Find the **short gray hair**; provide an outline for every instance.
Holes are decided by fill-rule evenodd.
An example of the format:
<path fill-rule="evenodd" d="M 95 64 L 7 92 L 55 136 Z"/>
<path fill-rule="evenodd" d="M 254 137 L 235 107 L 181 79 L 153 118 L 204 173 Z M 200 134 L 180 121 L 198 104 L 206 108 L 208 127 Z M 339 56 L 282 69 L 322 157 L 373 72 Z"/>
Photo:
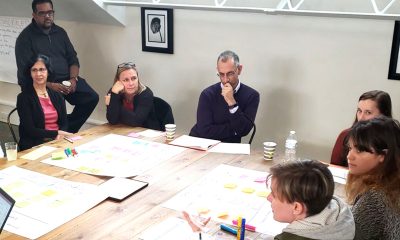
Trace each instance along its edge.
<path fill-rule="evenodd" d="M 233 59 L 235 67 L 238 67 L 240 64 L 238 55 L 234 52 L 229 50 L 227 50 L 223 52 L 218 56 L 217 63 L 220 61 L 225 62 L 229 60 L 229 59 Z"/>

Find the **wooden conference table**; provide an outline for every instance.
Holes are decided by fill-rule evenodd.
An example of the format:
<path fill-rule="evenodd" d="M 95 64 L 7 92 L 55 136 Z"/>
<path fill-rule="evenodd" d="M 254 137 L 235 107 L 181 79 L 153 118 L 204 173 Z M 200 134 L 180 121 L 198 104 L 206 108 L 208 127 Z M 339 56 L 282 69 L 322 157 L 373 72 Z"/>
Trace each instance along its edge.
<path fill-rule="evenodd" d="M 261 171 L 267 171 L 273 163 L 262 160 L 262 151 L 252 151 L 251 155 L 239 155 L 211 153 L 188 149 L 180 154 L 134 178 L 151 183 L 148 187 L 120 202 L 107 199 L 93 208 L 41 237 L 40 239 L 63 239 L 67 240 L 76 239 L 139 239 L 140 234 L 149 227 L 173 216 L 181 216 L 180 212 L 161 207 L 161 204 L 202 177 L 220 164 L 224 164 Z M 90 175 L 42 163 L 40 161 L 50 156 L 50 153 L 34 161 L 21 159 L 19 157 L 31 151 L 31 149 L 19 153 L 16 161 L 7 162 L 6 158 L 0 161 L 0 170 L 14 165 L 19 167 L 62 179 L 99 185 L 110 178 Z M 77 133 L 84 138 L 74 143 L 70 143 L 64 140 L 57 140 L 45 144 L 62 149 L 79 146 L 102 136 L 112 133 L 123 135 L 144 130 L 143 128 L 134 128 L 121 125 L 111 125 L 105 124 Z M 0 239 L 26 239 L 3 230 Z M 246 232 L 254 239 L 266 239 L 271 237 L 256 233 Z M 158 142 L 164 142 L 164 137 L 149 139 L 141 138 Z M 210 227 L 216 232 L 218 228 L 216 223 L 211 223 Z"/>

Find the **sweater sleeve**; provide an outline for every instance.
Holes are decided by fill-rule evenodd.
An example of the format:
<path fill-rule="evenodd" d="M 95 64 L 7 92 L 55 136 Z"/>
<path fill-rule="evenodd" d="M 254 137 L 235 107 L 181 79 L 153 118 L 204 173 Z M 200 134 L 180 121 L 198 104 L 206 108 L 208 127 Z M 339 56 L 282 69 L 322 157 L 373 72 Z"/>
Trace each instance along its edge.
<path fill-rule="evenodd" d="M 347 152 L 344 147 L 345 142 L 344 141 L 348 134 L 350 129 L 345 129 L 338 136 L 332 151 L 330 164 L 331 163 L 332 164 L 343 166 L 347 166 L 346 161 L 347 163 Z"/>
<path fill-rule="evenodd" d="M 254 92 L 248 97 L 248 101 L 244 104 L 246 104 L 246 109 L 242 111 L 241 104 L 242 103 L 239 103 L 239 107 L 237 111 L 233 114 L 230 115 L 230 124 L 234 133 L 240 136 L 245 136 L 250 132 L 253 127 L 260 99 L 259 93 L 258 92 Z"/>
<path fill-rule="evenodd" d="M 246 102 L 238 102 L 238 109 L 234 114 L 228 113 L 228 121 L 221 123 L 215 123 L 213 115 L 212 107 L 215 103 L 214 102 L 213 95 L 206 91 L 203 91 L 200 96 L 197 111 L 197 116 L 196 131 L 200 137 L 205 137 L 215 139 L 225 139 L 237 136 L 246 136 L 252 128 L 256 115 L 259 103 L 259 94 L 255 91 L 250 94 Z M 220 110 L 224 112 L 224 109 Z"/>
<path fill-rule="evenodd" d="M 353 214 L 355 222 L 356 228 L 355 240 L 380 239 L 382 238 L 384 228 L 385 208 L 385 204 L 382 195 L 374 191 L 369 191 L 358 198 L 352 209 Z"/>
<path fill-rule="evenodd" d="M 148 118 L 151 111 L 153 107 L 153 92 L 148 88 L 140 94 L 134 97 L 134 110 L 132 111 L 128 110 L 123 107 L 120 95 L 111 92 L 110 104 L 107 108 L 107 119 L 110 124 L 116 124 L 120 123 L 135 127 L 140 126 L 138 127 L 143 127 L 145 122 Z"/>
<path fill-rule="evenodd" d="M 16 59 L 17 69 L 18 84 L 21 86 L 26 86 L 32 84 L 28 81 L 32 81 L 26 75 L 24 71 L 27 69 L 27 65 L 29 62 L 31 58 L 33 58 L 32 44 L 30 40 L 26 35 L 25 31 L 23 31 L 19 36 L 16 41 L 15 48 L 15 55 Z"/>
<path fill-rule="evenodd" d="M 35 112 L 33 111 L 32 104 L 33 104 L 27 96 L 22 93 L 20 93 L 17 98 L 17 109 L 20 120 L 20 124 L 21 126 L 22 124 L 25 135 L 31 138 L 54 138 L 57 136 L 58 132 L 54 130 L 45 130 L 47 129 L 37 127 L 34 120 L 34 117 L 42 113 Z"/>

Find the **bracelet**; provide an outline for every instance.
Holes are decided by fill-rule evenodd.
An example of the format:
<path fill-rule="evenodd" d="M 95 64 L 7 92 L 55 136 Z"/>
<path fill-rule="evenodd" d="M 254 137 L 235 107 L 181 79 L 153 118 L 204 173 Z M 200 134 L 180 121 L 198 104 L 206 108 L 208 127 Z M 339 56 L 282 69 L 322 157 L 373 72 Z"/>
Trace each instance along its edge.
<path fill-rule="evenodd" d="M 229 109 L 233 109 L 239 105 L 237 103 L 233 104 L 235 105 L 229 106 Z"/>

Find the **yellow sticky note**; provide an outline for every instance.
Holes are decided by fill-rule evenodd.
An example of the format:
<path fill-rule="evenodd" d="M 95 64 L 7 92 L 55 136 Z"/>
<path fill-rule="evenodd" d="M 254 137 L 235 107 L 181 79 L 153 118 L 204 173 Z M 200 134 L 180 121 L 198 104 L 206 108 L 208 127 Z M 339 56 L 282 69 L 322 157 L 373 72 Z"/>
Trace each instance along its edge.
<path fill-rule="evenodd" d="M 260 191 L 256 193 L 258 195 L 256 196 L 262 197 L 266 197 L 270 194 L 269 193 L 268 191 Z"/>
<path fill-rule="evenodd" d="M 233 189 L 237 187 L 238 186 L 234 183 L 228 183 L 224 184 L 225 189 L 226 188 Z"/>
<path fill-rule="evenodd" d="M 255 191 L 253 188 L 247 187 L 245 188 L 244 189 L 243 187 L 242 192 L 251 194 L 252 193 Z"/>
<path fill-rule="evenodd" d="M 228 212 L 224 211 L 217 213 L 217 217 L 219 218 L 223 218 L 229 215 Z"/>
<path fill-rule="evenodd" d="M 43 191 L 42 194 L 46 196 L 51 196 L 55 194 L 56 192 L 54 190 L 50 189 L 49 190 Z"/>
<path fill-rule="evenodd" d="M 207 214 L 210 210 L 209 209 L 204 207 L 201 207 L 197 209 L 197 212 L 200 214 Z"/>
<path fill-rule="evenodd" d="M 52 153 L 52 155 L 51 159 L 54 160 L 60 160 L 66 158 L 66 156 L 64 152 L 54 152 L 56 153 Z"/>

